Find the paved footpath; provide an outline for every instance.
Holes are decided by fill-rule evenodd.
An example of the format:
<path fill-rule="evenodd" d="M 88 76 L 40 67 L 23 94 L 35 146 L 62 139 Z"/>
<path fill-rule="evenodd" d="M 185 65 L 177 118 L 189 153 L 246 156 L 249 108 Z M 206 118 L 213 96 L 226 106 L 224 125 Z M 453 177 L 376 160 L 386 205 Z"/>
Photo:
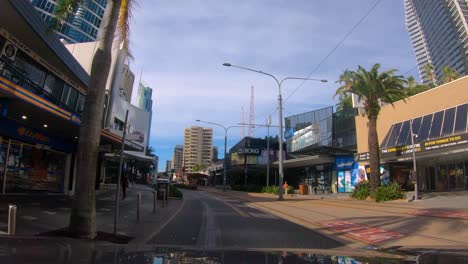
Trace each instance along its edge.
<path fill-rule="evenodd" d="M 63 228 L 68 225 L 70 212 L 71 199 L 66 196 L 37 195 L 21 196 L 8 195 L 0 198 L 0 234 L 4 233 L 7 229 L 8 209 L 8 204 L 12 203 L 16 204 L 18 208 L 17 217 L 17 235 L 22 236 L 36 236 L 43 233 Z M 147 186 L 137 184 L 128 189 L 127 198 L 120 201 L 120 211 L 117 228 L 119 234 L 135 237 L 131 242 L 133 244 L 143 243 L 160 230 L 161 226 L 165 225 L 182 206 L 184 201 L 179 199 L 171 199 L 163 206 L 162 201 L 158 200 L 155 214 L 153 211 L 153 193 L 151 188 Z M 96 210 L 97 230 L 112 233 L 114 224 L 115 190 L 107 190 L 99 193 L 96 197 Z M 137 193 L 141 193 L 142 197 L 140 211 L 141 219 L 137 222 Z"/>
<path fill-rule="evenodd" d="M 468 196 L 434 202 L 434 206 L 427 202 L 399 202 L 377 203 L 369 201 L 357 201 L 343 197 L 339 199 L 321 199 L 322 196 L 287 196 L 284 201 L 278 201 L 276 196 L 268 194 L 248 193 L 232 191 L 224 192 L 211 188 L 205 188 L 204 190 L 244 201 L 248 205 L 298 224 L 302 225 L 323 234 L 334 238 L 348 246 L 358 248 L 371 245 L 382 249 L 386 248 L 413 249 L 419 248 L 468 250 L 468 202 L 463 202 Z"/>

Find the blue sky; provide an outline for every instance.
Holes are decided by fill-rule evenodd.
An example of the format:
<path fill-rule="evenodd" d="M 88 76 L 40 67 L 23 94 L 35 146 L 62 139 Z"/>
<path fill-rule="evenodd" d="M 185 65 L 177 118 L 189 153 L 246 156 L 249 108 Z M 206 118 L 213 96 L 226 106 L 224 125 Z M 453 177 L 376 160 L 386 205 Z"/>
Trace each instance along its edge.
<path fill-rule="evenodd" d="M 183 143 L 183 128 L 193 125 L 202 125 L 194 121 L 200 119 L 230 125 L 241 122 L 241 106 L 245 107 L 245 121 L 247 121 L 251 86 L 255 86 L 255 123 L 264 123 L 269 114 L 273 113 L 273 124 L 279 124 L 276 110 L 277 100 L 277 87 L 272 79 L 259 74 L 221 66 L 225 62 L 257 69 L 274 74 L 279 77 L 293 76 L 306 77 L 372 6 L 376 0 L 223 0 L 174 0 L 170 1 L 152 0 L 138 0 L 131 29 L 131 46 L 135 59 L 132 63 L 132 68 L 138 79 L 143 66 L 143 82 L 153 88 L 153 116 L 150 143 L 160 158 L 159 171 L 165 170 L 165 161 L 171 158 L 174 145 Z M 419 79 L 414 55 L 405 27 L 403 1 L 383 0 L 370 15 L 354 32 L 321 66 L 311 77 L 322 79 L 329 79 L 328 83 L 306 82 L 291 97 L 291 93 L 301 83 L 297 81 L 287 81 L 282 89 L 283 98 L 289 97 L 284 103 L 284 117 L 336 104 L 332 97 L 339 84 L 334 83 L 346 68 L 354 69 L 361 65 L 368 68 L 375 63 L 381 63 L 384 69 L 397 68 L 401 74 L 413 69 L 409 74 Z M 224 130 L 214 127 L 213 145 L 218 146 L 222 154 Z M 240 129 L 231 129 L 228 136 L 228 148 L 240 140 Z M 262 137 L 266 136 L 266 129 L 256 128 L 253 136 Z"/>

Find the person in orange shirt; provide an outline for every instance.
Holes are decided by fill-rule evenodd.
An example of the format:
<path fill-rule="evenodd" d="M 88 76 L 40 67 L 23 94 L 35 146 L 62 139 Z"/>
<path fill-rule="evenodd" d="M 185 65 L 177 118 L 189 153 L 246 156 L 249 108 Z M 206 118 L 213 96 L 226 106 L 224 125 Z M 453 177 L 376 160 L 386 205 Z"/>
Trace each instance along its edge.
<path fill-rule="evenodd" d="M 286 180 L 283 186 L 284 191 L 287 196 L 288 194 L 288 188 L 289 186 Z"/>

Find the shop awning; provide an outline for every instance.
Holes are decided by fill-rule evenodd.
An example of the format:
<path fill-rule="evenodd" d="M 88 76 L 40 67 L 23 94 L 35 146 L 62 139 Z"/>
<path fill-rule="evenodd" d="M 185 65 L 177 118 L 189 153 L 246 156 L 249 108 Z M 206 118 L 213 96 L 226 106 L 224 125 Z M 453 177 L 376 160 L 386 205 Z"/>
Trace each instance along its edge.
<path fill-rule="evenodd" d="M 145 153 L 144 152 L 132 151 L 124 151 L 124 155 L 129 158 L 144 161 L 149 161 L 154 163 L 155 162 L 155 158 L 154 157 L 145 155 Z"/>
<path fill-rule="evenodd" d="M 294 159 L 284 160 L 283 163 L 283 167 L 286 168 L 290 168 L 303 167 L 317 165 L 330 163 L 334 163 L 335 162 L 335 158 L 331 156 L 323 155 L 313 155 L 315 156 L 310 156 Z M 274 167 L 278 167 L 278 161 L 272 163 Z"/>
<path fill-rule="evenodd" d="M 143 161 L 147 161 L 150 162 L 155 163 L 155 161 L 154 157 L 145 155 L 143 152 L 133 151 L 124 151 L 124 158 L 127 159 Z M 117 159 L 120 157 L 119 154 L 111 153 L 106 153 L 105 152 L 104 157 L 112 159 Z"/>

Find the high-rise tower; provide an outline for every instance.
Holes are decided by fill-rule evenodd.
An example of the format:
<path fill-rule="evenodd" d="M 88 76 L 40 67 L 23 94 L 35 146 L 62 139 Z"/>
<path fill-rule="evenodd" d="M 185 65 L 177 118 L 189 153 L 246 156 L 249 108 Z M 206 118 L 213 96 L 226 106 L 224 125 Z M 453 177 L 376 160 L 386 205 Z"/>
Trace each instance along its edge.
<path fill-rule="evenodd" d="M 441 80 L 443 75 L 443 67 L 448 66 L 463 76 L 468 74 L 468 5 L 466 0 L 404 0 L 406 20 L 406 25 L 415 53 L 420 75 L 423 83 L 427 84 L 437 82 Z M 426 70 L 428 64 L 433 66 L 433 70 Z"/>

